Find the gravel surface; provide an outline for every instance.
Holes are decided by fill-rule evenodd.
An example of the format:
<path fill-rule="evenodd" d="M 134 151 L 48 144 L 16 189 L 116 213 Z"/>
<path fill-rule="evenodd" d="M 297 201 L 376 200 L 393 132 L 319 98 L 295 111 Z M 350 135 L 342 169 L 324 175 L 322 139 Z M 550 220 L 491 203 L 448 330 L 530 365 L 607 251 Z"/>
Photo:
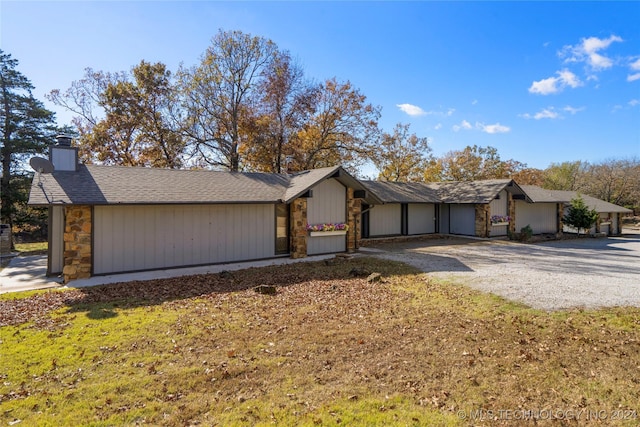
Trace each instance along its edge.
<path fill-rule="evenodd" d="M 630 306 L 640 307 L 640 233 L 636 234 L 627 234 L 622 237 L 600 238 L 586 238 L 531 244 L 523 244 L 504 241 L 494 241 L 451 238 L 378 244 L 371 248 L 363 248 L 385 258 L 404 262 L 440 278 L 452 279 L 483 291 L 491 292 L 511 300 L 522 302 L 532 307 L 547 310 L 553 310 L 576 307 L 593 308 L 597 307 Z"/>

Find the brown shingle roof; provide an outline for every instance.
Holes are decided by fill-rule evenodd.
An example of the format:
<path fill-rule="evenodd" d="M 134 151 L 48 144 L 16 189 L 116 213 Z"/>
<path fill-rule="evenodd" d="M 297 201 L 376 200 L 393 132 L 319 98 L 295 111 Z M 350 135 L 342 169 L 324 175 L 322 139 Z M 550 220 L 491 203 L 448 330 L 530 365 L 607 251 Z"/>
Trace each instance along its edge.
<path fill-rule="evenodd" d="M 29 202 L 33 205 L 66 204 L 160 204 L 185 203 L 251 203 L 274 202 L 281 200 L 289 183 L 289 178 L 285 175 L 261 173 L 238 173 L 192 170 L 173 170 L 153 168 L 81 165 L 77 172 L 55 172 L 34 177 Z"/>
<path fill-rule="evenodd" d="M 441 203 L 440 197 L 436 189 L 429 184 L 424 183 L 406 182 L 372 181 L 362 181 L 363 185 L 382 200 L 385 203 Z"/>
<path fill-rule="evenodd" d="M 554 190 L 548 190 L 537 186 L 529 185 L 523 185 L 522 187 L 533 202 L 542 203 L 570 203 L 570 201 L 580 195 L 590 209 L 594 209 L 598 212 L 623 213 L 631 213 L 632 211 L 626 208 L 595 198 L 591 196 L 574 191 Z"/>
<path fill-rule="evenodd" d="M 318 169 L 291 175 L 267 173 L 241 173 L 201 170 L 176 170 L 136 167 L 80 165 L 77 172 L 56 171 L 52 174 L 42 174 L 34 176 L 29 201 L 30 205 L 75 204 L 100 205 L 109 204 L 173 204 L 226 203 L 266 203 L 289 202 L 298 197 L 315 185 L 325 179 L 334 177 L 344 184 L 356 189 L 365 189 L 360 183 L 339 166 Z"/>

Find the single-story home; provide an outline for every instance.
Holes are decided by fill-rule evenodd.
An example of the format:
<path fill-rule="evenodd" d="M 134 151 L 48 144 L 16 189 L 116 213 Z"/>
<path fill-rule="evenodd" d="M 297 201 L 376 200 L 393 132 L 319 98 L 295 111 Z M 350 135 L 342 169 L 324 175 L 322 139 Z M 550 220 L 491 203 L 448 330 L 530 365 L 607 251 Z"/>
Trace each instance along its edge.
<path fill-rule="evenodd" d="M 262 259 L 284 256 L 298 257 L 355 250 L 358 238 L 361 199 L 371 203 L 380 203 L 374 195 L 367 195 L 364 186 L 340 166 L 319 169 L 293 174 L 246 173 L 111 166 L 82 165 L 78 163 L 77 149 L 66 145 L 55 145 L 50 149 L 50 161 L 56 169 L 51 173 L 36 173 L 31 188 L 29 205 L 50 207 L 48 275 L 62 274 L 65 281 L 105 274 Z"/>
<path fill-rule="evenodd" d="M 552 216 L 553 206 L 558 205 L 562 216 L 567 215 L 571 200 L 581 196 L 587 207 L 598 212 L 598 219 L 595 225 L 589 230 L 589 234 L 602 233 L 609 235 L 621 234 L 622 216 L 633 212 L 629 209 L 574 191 L 549 190 L 529 185 L 521 186 L 533 203 L 523 207 L 516 218 L 516 226 L 531 223 L 534 230 L 546 229 L 553 221 Z M 576 229 L 562 223 L 562 232 L 577 233 Z M 518 209 L 518 203 L 515 208 Z"/>
<path fill-rule="evenodd" d="M 530 224 L 534 234 L 563 232 L 562 218 L 567 204 L 576 194 L 572 192 L 553 192 L 533 186 L 521 186 L 509 179 L 468 182 L 404 183 L 377 181 L 359 181 L 340 166 L 318 169 L 291 174 L 248 173 L 193 170 L 175 170 L 135 167 L 79 165 L 77 148 L 70 147 L 70 140 L 61 139 L 58 145 L 50 147 L 49 166 L 35 174 L 28 204 L 49 207 L 49 238 L 48 275 L 63 275 L 65 281 L 107 274 L 264 259 L 285 256 L 296 258 L 312 255 L 355 251 L 361 238 L 439 233 L 483 237 L 504 236 Z M 602 215 L 593 232 L 620 233 L 620 215 L 630 210 L 586 196 L 582 197 Z"/>
<path fill-rule="evenodd" d="M 362 205 L 362 234 L 363 238 L 437 233 L 483 237 L 504 236 L 513 231 L 514 201 L 526 198 L 526 194 L 515 181 L 508 179 L 496 179 L 470 182 L 408 183 L 377 181 L 362 181 L 365 187 L 384 203 L 377 206 Z"/>

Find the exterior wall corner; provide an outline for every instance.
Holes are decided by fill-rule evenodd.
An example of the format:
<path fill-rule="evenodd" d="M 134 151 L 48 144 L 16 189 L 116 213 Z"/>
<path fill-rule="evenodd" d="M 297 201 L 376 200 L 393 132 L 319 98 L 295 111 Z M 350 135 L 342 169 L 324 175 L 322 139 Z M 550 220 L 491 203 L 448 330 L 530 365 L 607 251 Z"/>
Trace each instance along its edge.
<path fill-rule="evenodd" d="M 490 204 L 475 204 L 475 237 L 489 238 L 490 222 Z"/>
<path fill-rule="evenodd" d="M 303 258 L 307 256 L 307 200 L 304 198 L 298 198 L 291 203 L 289 225 L 290 223 L 290 257 L 295 259 L 298 258 Z"/>
<path fill-rule="evenodd" d="M 62 271 L 64 283 L 77 279 L 88 278 L 92 276 L 92 243 L 93 239 L 92 235 L 93 223 L 92 207 L 87 205 L 74 205 L 65 207 L 65 219 L 63 240 L 64 240 L 63 262 L 64 264 Z"/>
<path fill-rule="evenodd" d="M 348 224 L 347 239 L 347 252 L 355 252 L 358 248 L 358 242 L 360 239 L 360 231 L 361 211 L 362 203 L 361 199 L 354 197 L 354 188 L 347 188 L 347 220 Z"/>

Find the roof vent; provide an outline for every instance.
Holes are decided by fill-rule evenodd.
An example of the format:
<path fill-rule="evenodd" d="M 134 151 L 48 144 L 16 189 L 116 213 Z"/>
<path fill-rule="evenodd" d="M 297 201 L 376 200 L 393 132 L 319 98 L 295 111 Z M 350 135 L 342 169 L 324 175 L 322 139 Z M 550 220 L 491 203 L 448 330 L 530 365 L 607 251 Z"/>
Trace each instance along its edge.
<path fill-rule="evenodd" d="M 61 134 L 56 136 L 58 146 L 65 146 L 70 147 L 71 145 L 72 137 L 67 135 Z"/>

